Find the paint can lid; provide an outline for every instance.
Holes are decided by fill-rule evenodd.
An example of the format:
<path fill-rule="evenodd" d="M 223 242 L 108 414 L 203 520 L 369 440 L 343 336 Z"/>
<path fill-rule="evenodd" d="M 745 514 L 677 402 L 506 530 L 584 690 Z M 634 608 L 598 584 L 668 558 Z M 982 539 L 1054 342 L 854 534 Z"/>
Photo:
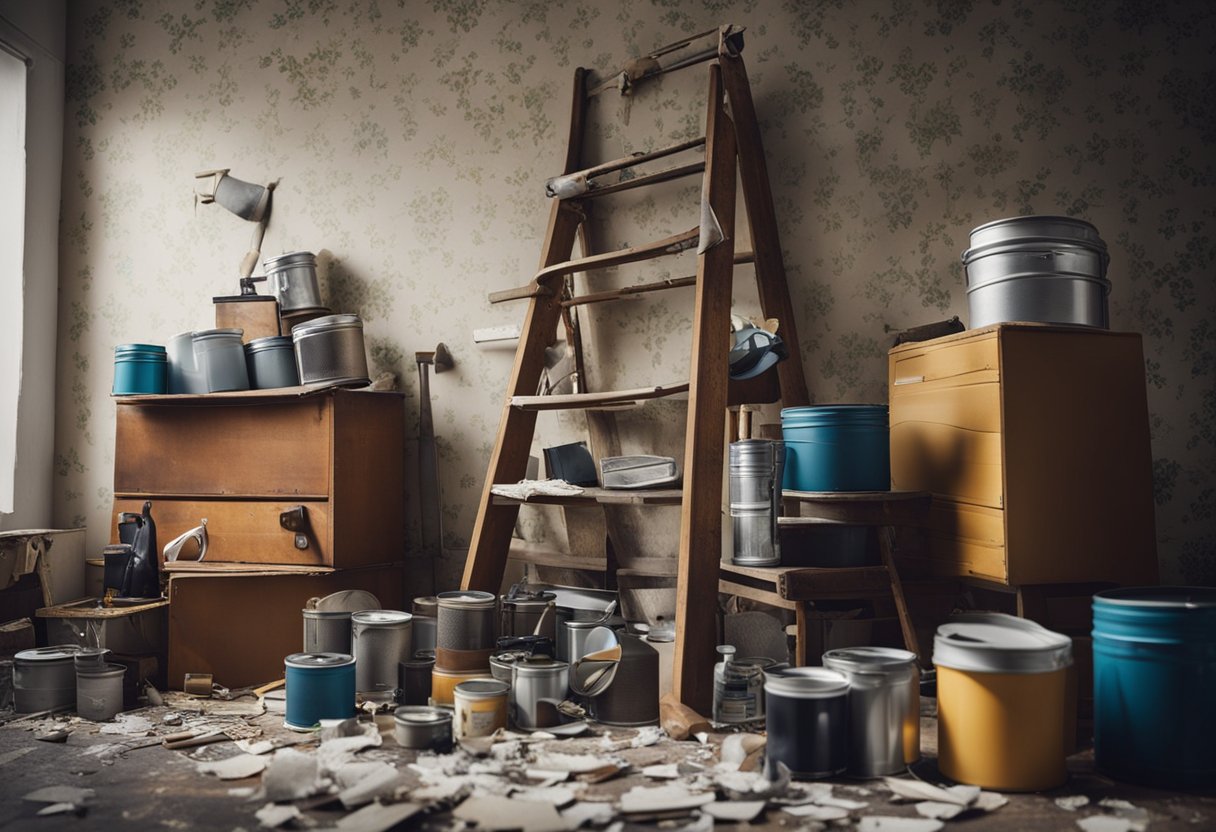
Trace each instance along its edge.
<path fill-rule="evenodd" d="M 1126 587 L 1099 592 L 1094 597 L 1095 605 L 1100 606 L 1104 605 L 1180 609 L 1216 608 L 1216 588 L 1196 586 L 1157 586 L 1155 587 Z"/>
<path fill-rule="evenodd" d="M 813 699 L 835 697 L 848 693 L 849 683 L 847 677 L 837 671 L 816 667 L 791 667 L 766 673 L 764 687 L 766 692 L 789 697 Z"/>
<path fill-rule="evenodd" d="M 456 590 L 437 594 L 438 606 L 450 608 L 472 608 L 493 607 L 497 600 L 497 596 L 492 593 L 472 590 Z"/>
<path fill-rule="evenodd" d="M 975 613 L 960 615 L 938 628 L 935 638 L 933 664 L 956 670 L 997 673 L 1030 673 L 1049 672 L 1072 665 L 1071 640 L 1068 636 L 1051 631 L 1032 621 L 1000 613 Z"/>
<path fill-rule="evenodd" d="M 852 673 L 869 673 L 876 674 L 903 673 L 913 668 L 917 661 L 917 656 L 909 651 L 895 648 L 863 646 L 831 650 L 822 654 L 823 665 L 831 669 Z"/>
<path fill-rule="evenodd" d="M 300 668 L 318 668 L 337 667 L 349 665 L 356 663 L 354 657 L 348 654 L 315 652 L 303 652 L 289 655 L 285 659 L 286 666 Z"/>
<path fill-rule="evenodd" d="M 569 666 L 568 662 L 547 658 L 539 658 L 517 657 L 511 662 L 517 675 L 524 676 L 542 676 L 549 677 L 564 670 L 568 672 Z"/>
<path fill-rule="evenodd" d="M 351 614 L 352 623 L 377 627 L 393 628 L 406 626 L 412 621 L 413 617 L 411 613 L 395 610 L 384 610 L 362 610 Z"/>
<path fill-rule="evenodd" d="M 492 678 L 475 678 L 455 684 L 454 693 L 457 697 L 472 699 L 487 699 L 500 697 L 508 694 L 510 687 L 508 683 Z"/>
<path fill-rule="evenodd" d="M 378 598 L 372 593 L 362 590 L 341 590 L 322 597 L 310 599 L 305 607 L 322 611 L 332 611 L 355 612 L 365 610 L 374 610 L 382 608 Z"/>
<path fill-rule="evenodd" d="M 82 650 L 78 645 L 64 644 L 37 648 L 33 648 L 17 652 L 14 657 L 17 662 L 56 662 L 73 659 Z"/>
<path fill-rule="evenodd" d="M 397 723 L 408 725 L 438 725 L 452 722 L 452 713 L 436 707 L 417 705 L 399 706 L 394 712 L 394 718 Z"/>

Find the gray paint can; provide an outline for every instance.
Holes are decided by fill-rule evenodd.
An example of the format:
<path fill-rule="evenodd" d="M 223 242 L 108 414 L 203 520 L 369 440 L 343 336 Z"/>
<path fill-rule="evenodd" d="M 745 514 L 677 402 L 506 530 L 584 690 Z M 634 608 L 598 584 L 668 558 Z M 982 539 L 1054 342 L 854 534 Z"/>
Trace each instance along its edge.
<path fill-rule="evenodd" d="M 361 386 L 370 383 L 364 341 L 363 324 L 359 316 L 351 314 L 336 314 L 322 317 L 297 325 L 291 330 L 300 384 Z"/>
<path fill-rule="evenodd" d="M 904 650 L 880 647 L 859 647 L 833 650 L 823 654 L 823 667 L 843 673 L 849 681 L 849 773 L 865 777 L 876 777 L 899 773 L 919 759 L 919 695 L 920 673 L 915 654 Z"/>
<path fill-rule="evenodd" d="M 563 661 L 545 660 L 518 660 L 510 664 L 510 695 L 509 710 L 513 721 L 520 729 L 538 729 L 552 727 L 560 723 L 560 716 L 554 704 L 540 700 L 562 701 L 568 697 L 569 687 L 569 664 Z"/>
<path fill-rule="evenodd" d="M 352 632 L 351 611 L 324 611 L 312 609 L 303 609 L 303 653 L 330 653 L 351 654 Z"/>
<path fill-rule="evenodd" d="M 812 667 L 796 667 L 766 674 L 765 687 L 766 707 L 767 758 L 770 765 L 780 762 L 786 765 L 795 778 L 823 778 L 845 773 L 848 763 L 849 681 L 843 674 L 829 669 Z"/>
<path fill-rule="evenodd" d="M 314 311 L 324 308 L 321 299 L 316 271 L 316 259 L 313 253 L 304 251 L 286 253 L 278 256 L 266 259 L 263 264 L 268 281 L 283 313 L 294 313 Z"/>
<path fill-rule="evenodd" d="M 491 593 L 470 590 L 445 592 L 438 595 L 436 648 L 444 650 L 493 650 L 496 642 L 496 596 Z"/>
<path fill-rule="evenodd" d="M 57 645 L 21 651 L 14 656 L 13 676 L 15 712 L 20 713 L 32 713 L 64 707 L 73 707 L 76 702 L 76 673 L 74 659 L 80 648 L 76 645 Z"/>
<path fill-rule="evenodd" d="M 269 336 L 252 340 L 244 346 L 250 386 L 253 389 L 268 389 L 297 386 L 300 382 L 295 360 L 295 354 L 291 336 Z"/>
<path fill-rule="evenodd" d="M 219 392 L 248 390 L 250 386 L 242 338 L 243 330 L 232 328 L 194 332 L 192 340 L 198 371 L 206 382 L 207 392 Z"/>
<path fill-rule="evenodd" d="M 750 566 L 772 566 L 780 564 L 778 525 L 781 495 L 781 482 L 778 476 L 784 465 L 785 450 L 782 442 L 779 452 L 771 440 L 749 439 L 731 443 L 729 447 L 729 500 L 733 539 L 733 564 Z"/>
<path fill-rule="evenodd" d="M 76 709 L 79 716 L 94 721 L 105 721 L 111 719 L 123 709 L 123 680 L 126 667 L 115 664 L 102 664 L 86 669 L 76 668 Z"/>
<path fill-rule="evenodd" d="M 362 695 L 393 696 L 398 686 L 400 662 L 410 659 L 412 614 L 395 610 L 366 610 L 351 614 L 351 648 L 356 661 L 356 691 Z"/>
<path fill-rule="evenodd" d="M 394 714 L 394 735 L 397 742 L 401 747 L 423 750 L 432 750 L 443 753 L 450 750 L 452 743 L 452 713 L 440 708 L 410 705 L 397 708 Z"/>

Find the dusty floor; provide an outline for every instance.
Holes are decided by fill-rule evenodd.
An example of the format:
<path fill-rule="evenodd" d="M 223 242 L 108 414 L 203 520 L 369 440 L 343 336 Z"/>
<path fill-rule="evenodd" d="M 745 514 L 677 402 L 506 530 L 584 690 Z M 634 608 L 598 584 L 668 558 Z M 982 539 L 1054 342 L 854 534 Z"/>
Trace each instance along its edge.
<path fill-rule="evenodd" d="M 97 725 L 60 716 L 57 722 L 73 728 L 65 743 L 57 744 L 35 740 L 53 724 L 46 719 L 17 721 L 0 728 L 0 828 L 50 830 L 89 828 L 133 828 L 133 821 L 146 829 L 258 829 L 255 812 L 267 804 L 264 796 L 256 794 L 262 775 L 227 782 L 197 771 L 199 761 L 218 760 L 240 753 L 231 740 L 177 752 L 147 744 L 157 738 L 99 734 Z M 1010 802 L 990 814 L 970 813 L 945 822 L 945 830 L 1078 830 L 1077 820 L 1112 811 L 1097 807 L 1102 798 L 1119 798 L 1147 810 L 1149 830 L 1216 830 L 1216 791 L 1187 795 L 1119 785 L 1094 773 L 1091 756 L 1083 752 L 1069 760 L 1070 781 L 1060 789 L 1040 794 L 1006 794 Z M 664 738 L 649 747 L 608 749 L 607 742 L 625 746 L 636 731 L 596 727 L 593 734 L 524 747 L 524 753 L 613 754 L 632 764 L 633 772 L 596 785 L 579 785 L 582 801 L 611 801 L 635 785 L 659 785 L 639 773 L 642 767 L 688 759 L 709 767 L 717 761 L 717 743 L 677 742 Z M 834 780 L 836 797 L 868 804 L 828 828 L 851 829 L 861 817 L 877 815 L 918 817 L 911 803 L 892 804 L 890 794 L 878 781 Z M 22 795 L 53 784 L 94 789 L 82 813 L 37 817 L 35 813 L 46 805 L 23 800 Z M 416 753 L 397 747 L 389 730 L 381 745 L 358 753 L 356 760 L 393 762 L 402 774 L 397 794 L 407 799 L 419 783 L 418 773 L 406 767 Z M 347 814 L 332 796 L 298 801 L 307 819 L 295 826 L 331 827 Z M 936 720 L 927 716 L 922 722 L 925 759 L 913 768 L 916 775 L 931 782 L 940 782 L 933 755 L 936 749 Z M 756 830 L 824 828 L 771 807 L 749 826 Z M 281 715 L 227 718 L 263 729 L 261 739 L 294 742 L 302 737 L 280 727 Z M 458 829 L 442 806 L 432 806 L 400 827 L 412 829 Z M 162 724 L 169 707 L 138 710 L 154 725 L 155 735 L 182 730 Z M 1072 813 L 1056 806 L 1055 797 L 1087 795 L 1090 804 Z M 675 820 L 664 827 L 654 824 L 627 824 L 624 828 L 680 828 Z M 718 822 L 719 829 L 736 828 L 735 824 Z M 316 742 L 296 747 L 308 751 Z"/>

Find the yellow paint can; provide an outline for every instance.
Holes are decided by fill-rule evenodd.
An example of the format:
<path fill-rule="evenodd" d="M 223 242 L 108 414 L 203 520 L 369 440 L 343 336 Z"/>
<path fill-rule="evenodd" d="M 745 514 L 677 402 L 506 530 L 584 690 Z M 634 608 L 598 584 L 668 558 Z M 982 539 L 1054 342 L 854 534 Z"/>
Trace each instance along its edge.
<path fill-rule="evenodd" d="M 507 729 L 509 684 L 492 678 L 480 678 L 459 683 L 454 689 L 455 711 L 453 734 L 456 739 L 463 739 L 490 736 L 500 729 Z"/>
<path fill-rule="evenodd" d="M 454 691 L 457 684 L 468 680 L 484 678 L 490 675 L 489 667 L 468 671 L 454 671 L 435 667 L 432 671 L 432 680 L 431 703 L 436 706 L 454 707 Z"/>
<path fill-rule="evenodd" d="M 1032 791 L 1057 787 L 1067 780 L 1065 761 L 1071 639 L 1028 620 L 1000 614 L 971 614 L 956 617 L 936 631 L 933 661 L 937 668 L 939 770 L 950 779 L 991 789 L 1015 791 Z"/>

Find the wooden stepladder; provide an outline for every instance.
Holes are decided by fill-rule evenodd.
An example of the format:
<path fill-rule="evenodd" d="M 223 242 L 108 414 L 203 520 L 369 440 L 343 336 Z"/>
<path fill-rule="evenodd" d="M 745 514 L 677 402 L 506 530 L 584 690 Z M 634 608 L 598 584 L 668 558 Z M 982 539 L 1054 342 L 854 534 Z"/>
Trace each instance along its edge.
<path fill-rule="evenodd" d="M 551 209 L 538 273 L 527 286 L 491 295 L 491 301 L 529 300 L 462 581 L 463 588 L 498 592 L 502 580 L 520 502 L 492 495 L 494 483 L 515 483 L 524 477 L 539 409 L 594 409 L 687 392 L 688 401 L 682 490 L 637 493 L 634 503 L 681 504 L 674 690 L 683 703 L 709 713 L 716 642 L 726 417 L 728 405 L 782 400 L 786 407 L 809 403 L 759 130 L 742 56 L 742 28 L 726 25 L 637 59 L 605 85 L 589 90 L 589 70 L 576 69 L 568 149 L 562 175 L 548 181 Z M 683 285 L 695 285 L 690 368 L 687 381 L 659 387 L 545 396 L 535 395 L 544 369 L 545 349 L 571 306 Z M 709 62 L 705 136 L 658 150 L 592 166 L 584 164 L 583 150 L 588 98 L 610 84 L 626 91 L 657 74 Z M 702 174 L 699 224 L 688 231 L 641 246 L 594 254 L 588 251 L 585 231 L 593 202 L 610 194 Z M 763 316 L 777 318 L 790 357 L 755 379 L 740 383 L 729 379 L 728 344 L 734 265 L 753 261 Z M 568 276 L 679 253 L 696 248 L 696 277 L 575 296 Z M 603 184 L 598 178 L 703 146 L 701 161 Z M 741 183 L 754 251 L 735 252 L 736 177 Z M 621 493 L 589 488 L 576 504 L 621 502 Z M 572 258 L 575 239 L 582 237 L 583 258 Z M 695 42 L 712 38 L 711 47 L 689 53 Z"/>

